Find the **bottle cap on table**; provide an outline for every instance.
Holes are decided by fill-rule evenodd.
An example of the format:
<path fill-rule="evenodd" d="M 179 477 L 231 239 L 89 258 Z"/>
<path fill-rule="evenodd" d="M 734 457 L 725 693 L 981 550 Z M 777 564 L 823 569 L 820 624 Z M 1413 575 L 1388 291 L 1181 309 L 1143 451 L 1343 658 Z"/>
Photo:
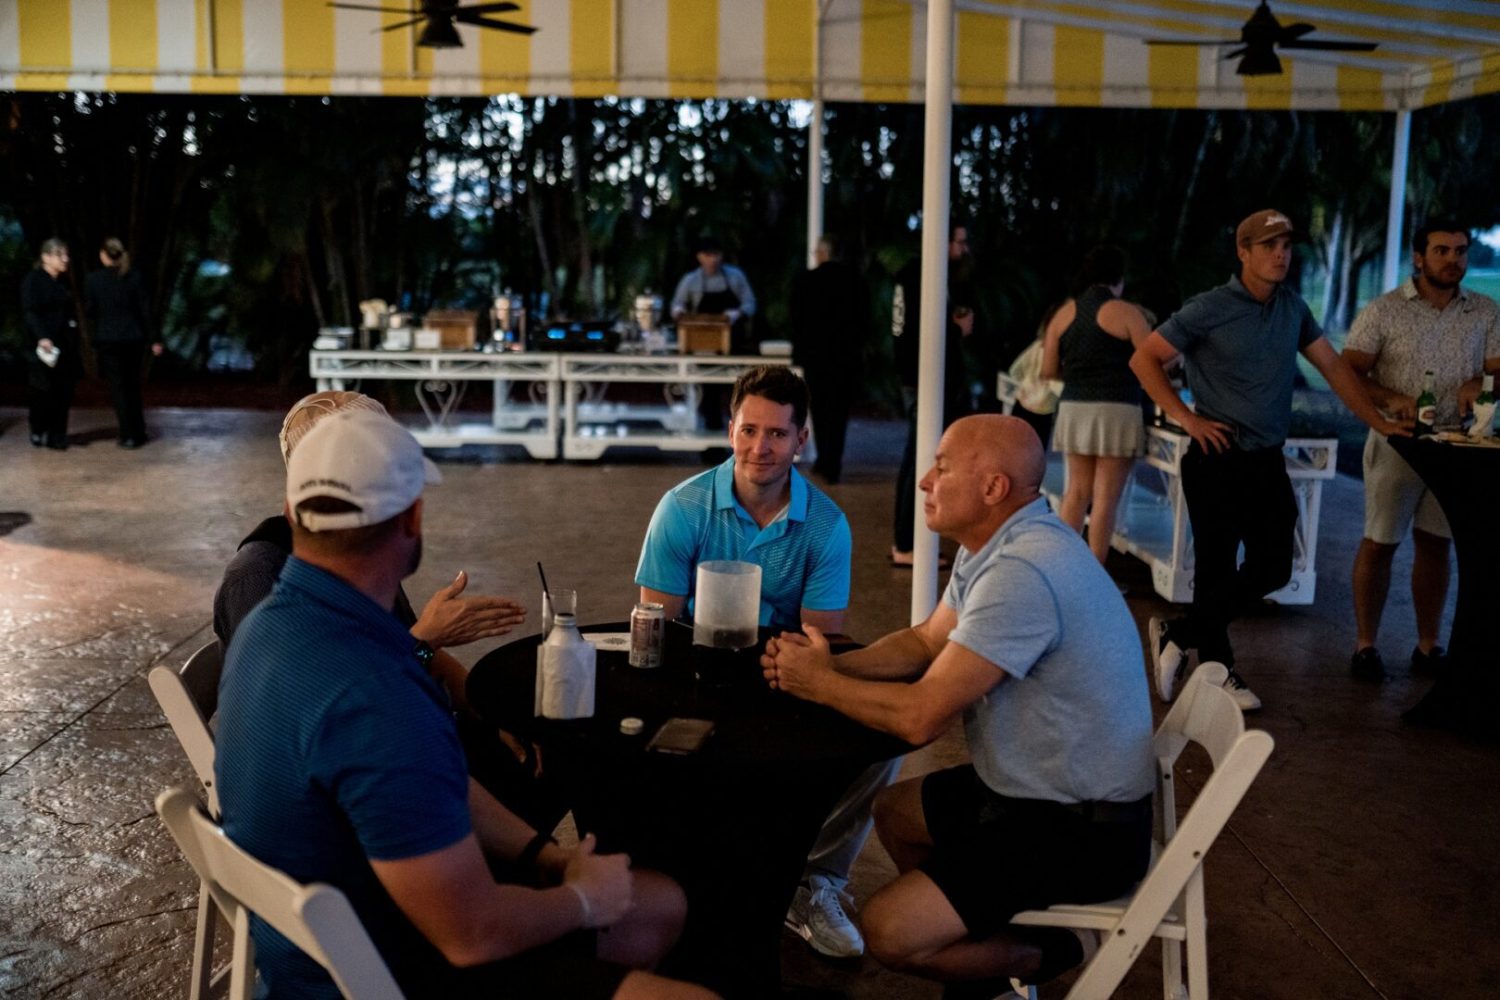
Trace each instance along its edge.
<path fill-rule="evenodd" d="M 644 723 L 642 719 L 635 717 L 626 717 L 621 720 L 619 726 L 620 732 L 626 735 L 636 735 L 642 732 L 644 727 Z"/>

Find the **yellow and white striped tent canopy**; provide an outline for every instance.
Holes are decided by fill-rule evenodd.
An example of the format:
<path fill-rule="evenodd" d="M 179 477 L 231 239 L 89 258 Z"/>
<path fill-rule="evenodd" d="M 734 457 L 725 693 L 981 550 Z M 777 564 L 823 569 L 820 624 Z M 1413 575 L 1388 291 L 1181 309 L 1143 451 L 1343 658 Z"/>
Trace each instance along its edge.
<path fill-rule="evenodd" d="M 519 0 L 521 11 L 505 16 L 540 29 L 529 37 L 459 25 L 462 49 L 434 50 L 417 47 L 415 29 L 377 30 L 404 18 L 398 14 L 333 9 L 322 0 L 0 0 L 0 89 L 419 95 L 520 93 L 581 96 L 823 98 L 833 101 L 921 101 L 927 14 L 923 0 Z M 1412 109 L 1500 89 L 1500 3 L 1467 0 L 1272 0 L 1272 11 L 1282 22 L 1307 21 L 1318 26 L 1314 39 L 1377 41 L 1374 53 L 1282 52 L 1283 75 L 1242 79 L 1216 48 L 1147 47 L 1144 37 L 1235 38 L 1257 0 L 956 0 L 956 100 L 965 104 L 1379 110 Z M 368 0 L 373 6 L 415 7 L 415 0 Z"/>

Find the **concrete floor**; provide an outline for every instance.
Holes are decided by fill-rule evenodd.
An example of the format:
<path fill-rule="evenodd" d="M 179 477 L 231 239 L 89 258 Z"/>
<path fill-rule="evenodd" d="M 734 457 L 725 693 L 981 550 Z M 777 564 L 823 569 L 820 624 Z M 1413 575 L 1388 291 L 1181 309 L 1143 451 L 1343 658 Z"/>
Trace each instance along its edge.
<path fill-rule="evenodd" d="M 247 528 L 280 507 L 281 465 L 274 440 L 280 414 L 221 410 L 155 410 L 149 415 L 157 440 L 137 453 L 116 449 L 108 413 L 75 412 L 75 448 L 63 454 L 29 448 L 21 411 L 0 408 L 0 995 L 20 997 L 175 998 L 185 989 L 196 885 L 150 808 L 158 789 L 194 779 L 144 682 L 155 662 L 176 663 L 207 638 L 211 596 L 223 565 Z M 1277 751 L 1207 862 L 1214 995 L 1258 998 L 1493 997 L 1500 977 L 1496 886 L 1500 884 L 1500 752 L 1399 724 L 1398 715 L 1425 687 L 1401 666 L 1414 638 L 1409 595 L 1393 594 L 1381 647 L 1397 675 L 1380 687 L 1356 685 L 1345 675 L 1351 635 L 1347 573 L 1360 528 L 1360 485 L 1342 477 L 1325 488 L 1317 604 L 1268 610 L 1236 627 L 1242 668 L 1268 706 L 1252 720 L 1276 737 Z M 644 522 L 663 490 L 699 468 L 695 460 L 649 454 L 574 466 L 533 463 L 507 450 L 440 455 L 447 480 L 428 495 L 426 562 L 408 589 L 425 596 L 464 566 L 477 589 L 534 598 L 536 559 L 544 559 L 553 586 L 578 586 L 583 619 L 621 619 L 632 601 L 631 579 Z M 850 516 L 856 543 L 850 634 L 867 640 L 905 622 L 910 574 L 886 566 L 893 476 L 903 428 L 869 422 L 854 425 L 847 482 L 829 490 Z M 825 963 L 789 937 L 784 948 L 787 981 L 838 990 L 850 997 L 932 998 L 937 989 L 864 962 Z M 1140 625 L 1165 610 L 1140 563 L 1119 556 L 1110 569 L 1131 587 L 1130 603 Z M 893 872 L 884 852 L 872 841 L 856 871 L 855 894 L 863 899 Z M 1158 965 L 1148 953 L 1118 995 L 1130 999 L 1160 996 Z M 959 758 L 961 743 L 951 734 L 909 761 L 911 773 Z M 469 663 L 490 647 L 480 644 L 459 652 Z"/>

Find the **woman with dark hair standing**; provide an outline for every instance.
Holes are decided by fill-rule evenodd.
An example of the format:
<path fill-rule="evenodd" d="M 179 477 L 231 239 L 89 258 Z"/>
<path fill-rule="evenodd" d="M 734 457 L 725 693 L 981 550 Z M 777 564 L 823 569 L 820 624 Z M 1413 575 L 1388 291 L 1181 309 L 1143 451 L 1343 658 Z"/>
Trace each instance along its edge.
<path fill-rule="evenodd" d="M 1110 548 L 1119 500 L 1137 457 L 1144 453 L 1145 436 L 1140 385 L 1128 364 L 1135 348 L 1152 330 L 1140 308 L 1122 299 L 1126 254 L 1116 246 L 1098 246 L 1086 254 L 1078 283 L 1082 290 L 1060 308 L 1047 325 L 1044 335 L 1042 377 L 1064 381 L 1053 430 L 1053 448 L 1066 457 L 1066 479 L 1059 517 L 1080 532 L 1089 517 L 1088 545 L 1102 565 Z"/>
<path fill-rule="evenodd" d="M 89 275 L 85 285 L 85 303 L 100 372 L 108 387 L 119 425 L 119 443 L 122 448 L 137 448 L 147 442 L 141 395 L 141 366 L 150 325 L 144 289 L 138 273 L 131 269 L 129 255 L 120 239 L 110 238 L 104 241 L 100 250 L 101 269 Z M 152 342 L 152 353 L 159 356 L 164 348 L 160 342 Z"/>
<path fill-rule="evenodd" d="M 83 372 L 80 341 L 72 296 L 63 278 L 69 266 L 68 248 L 61 239 L 51 238 L 42 243 L 38 264 L 23 280 L 21 288 L 23 324 L 35 350 L 27 356 L 28 374 L 30 439 L 33 446 L 62 450 L 67 449 L 67 425 L 74 389 Z"/>

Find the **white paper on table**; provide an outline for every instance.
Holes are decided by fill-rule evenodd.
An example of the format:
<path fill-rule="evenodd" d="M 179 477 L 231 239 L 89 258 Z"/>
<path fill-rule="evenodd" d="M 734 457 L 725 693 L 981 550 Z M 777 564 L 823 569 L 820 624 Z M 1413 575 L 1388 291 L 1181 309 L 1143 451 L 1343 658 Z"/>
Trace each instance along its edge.
<path fill-rule="evenodd" d="M 599 650 L 621 652 L 628 652 L 630 644 L 630 632 L 591 632 L 582 634 L 582 638 Z"/>

